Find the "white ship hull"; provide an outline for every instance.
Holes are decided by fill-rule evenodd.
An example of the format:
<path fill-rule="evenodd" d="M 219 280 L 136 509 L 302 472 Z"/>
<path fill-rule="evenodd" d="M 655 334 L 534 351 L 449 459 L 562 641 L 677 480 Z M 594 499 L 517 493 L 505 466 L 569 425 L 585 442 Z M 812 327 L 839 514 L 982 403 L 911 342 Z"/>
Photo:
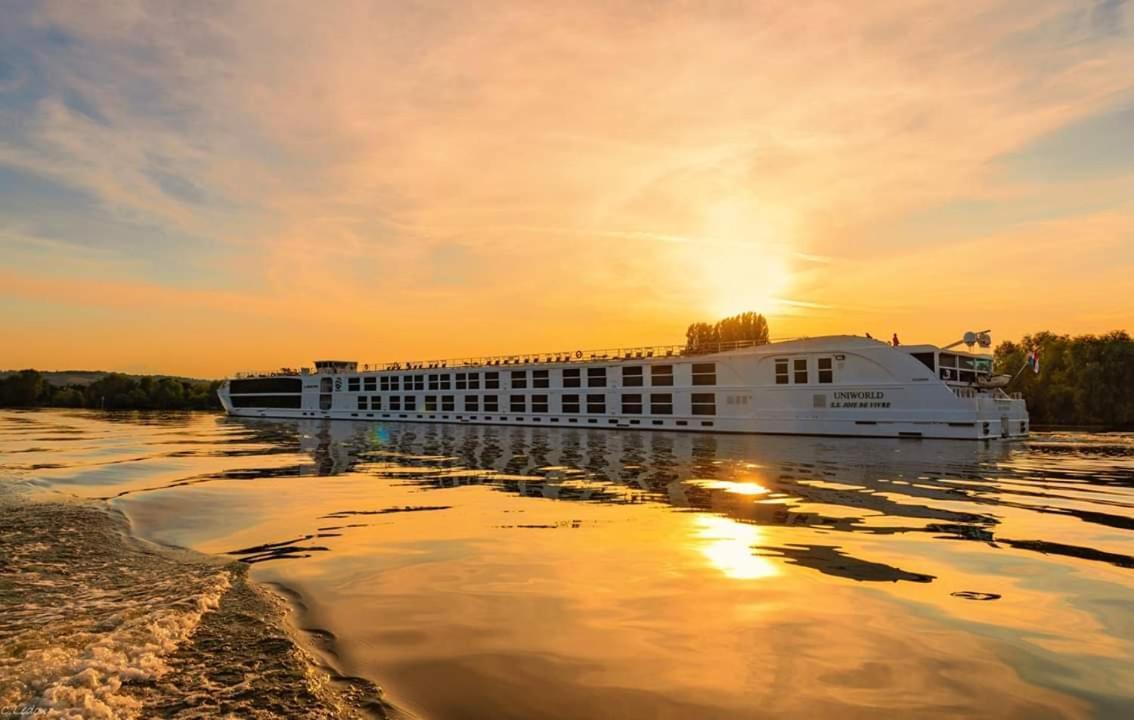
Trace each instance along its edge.
<path fill-rule="evenodd" d="M 694 432 L 958 439 L 1014 439 L 1028 435 L 1028 417 L 1024 401 L 978 383 L 982 357 L 924 346 L 899 348 L 863 338 L 839 336 L 764 345 L 717 353 L 598 357 L 560 356 L 560 361 L 464 363 L 442 367 L 412 364 L 400 369 L 359 370 L 348 362 L 311 372 L 232 379 L 222 386 L 219 398 L 233 416 L 597 428 L 624 428 Z"/>

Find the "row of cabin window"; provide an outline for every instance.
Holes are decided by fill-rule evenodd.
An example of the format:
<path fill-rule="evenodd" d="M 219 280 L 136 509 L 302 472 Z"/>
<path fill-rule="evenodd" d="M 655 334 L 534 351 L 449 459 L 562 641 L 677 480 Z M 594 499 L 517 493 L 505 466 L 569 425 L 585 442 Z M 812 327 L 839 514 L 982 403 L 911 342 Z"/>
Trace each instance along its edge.
<path fill-rule="evenodd" d="M 673 395 L 669 393 L 652 393 L 647 396 L 640 394 L 623 394 L 620 399 L 622 414 L 643 414 L 644 403 L 648 401 L 650 415 L 673 415 Z M 606 414 L 606 396 L 602 394 L 568 394 L 561 396 L 561 412 L 565 414 L 577 414 L 585 406 L 587 414 Z M 549 413 L 549 395 L 508 395 L 509 411 L 515 413 Z M 468 395 L 463 397 L 463 410 L 467 412 L 499 412 L 499 396 L 493 395 L 478 396 Z M 691 410 L 693 415 L 716 415 L 715 393 L 692 393 L 691 398 Z M 423 412 L 447 412 L 456 410 L 456 397 L 451 395 L 424 396 Z M 387 396 L 388 410 L 417 411 L 417 396 Z M 382 410 L 383 395 L 368 396 L 362 395 L 357 398 L 357 410 Z M 530 398 L 530 412 L 527 406 Z"/>
<path fill-rule="evenodd" d="M 347 379 L 347 390 L 353 392 L 393 391 L 448 390 L 481 390 L 481 372 L 458 372 L 451 375 L 447 373 L 437 373 L 396 376 L 351 377 Z M 692 367 L 692 384 L 696 386 L 710 386 L 716 384 L 716 363 L 694 363 Z M 673 365 L 651 365 L 650 370 L 650 386 L 673 386 Z M 622 384 L 627 387 L 644 386 L 644 366 L 623 366 L 622 371 Z M 586 387 L 607 387 L 607 368 L 603 367 L 586 368 Z M 566 368 L 561 370 L 562 387 L 583 387 L 583 368 Z M 530 388 L 550 388 L 550 370 L 530 370 Z M 510 373 L 511 389 L 525 389 L 529 387 L 529 370 L 514 370 Z M 484 376 L 484 389 L 500 389 L 500 371 L 485 371 Z"/>
<path fill-rule="evenodd" d="M 792 384 L 809 384 L 809 377 L 808 362 L 806 358 L 795 358 L 790 360 L 785 358 L 775 359 L 775 383 L 779 385 Z M 823 384 L 833 384 L 833 359 L 829 357 L 822 357 L 817 359 L 818 383 Z"/>

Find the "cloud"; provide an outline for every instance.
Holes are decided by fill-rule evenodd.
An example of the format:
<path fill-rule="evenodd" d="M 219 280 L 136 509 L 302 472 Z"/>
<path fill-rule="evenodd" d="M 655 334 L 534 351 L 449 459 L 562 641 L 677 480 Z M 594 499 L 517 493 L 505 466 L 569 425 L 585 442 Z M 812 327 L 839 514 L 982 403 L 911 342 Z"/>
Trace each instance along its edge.
<path fill-rule="evenodd" d="M 215 269 L 226 291 L 308 324 L 327 312 L 404 319 L 406 347 L 421 343 L 419 327 L 448 330 L 455 342 L 490 343 L 483 332 L 464 342 L 450 307 L 559 327 L 560 336 L 635 330 L 647 342 L 716 307 L 769 299 L 794 323 L 812 317 L 831 326 L 846 307 L 925 307 L 914 298 L 889 293 L 866 302 L 839 278 L 847 264 L 869 259 L 884 268 L 896 245 L 921 249 L 929 232 L 880 239 L 879 229 L 961 196 L 998 197 L 1033 179 L 996 176 L 997 159 L 1107 108 L 1130 87 L 1134 48 L 1123 42 L 1122 4 L 1100 2 L 1088 13 L 1066 2 L 1006 0 L 994 3 L 744 3 L 701 6 L 678 3 L 334 3 L 117 3 L 88 14 L 63 1 L 19 11 L 0 36 L 0 164 L 76 190 L 124 225 L 176 240 L 179 251 L 141 252 L 136 233 L 123 233 L 116 252 L 136 262 L 106 266 L 126 288 L 165 282 L 178 267 Z M 189 293 L 169 302 L 215 304 Z"/>

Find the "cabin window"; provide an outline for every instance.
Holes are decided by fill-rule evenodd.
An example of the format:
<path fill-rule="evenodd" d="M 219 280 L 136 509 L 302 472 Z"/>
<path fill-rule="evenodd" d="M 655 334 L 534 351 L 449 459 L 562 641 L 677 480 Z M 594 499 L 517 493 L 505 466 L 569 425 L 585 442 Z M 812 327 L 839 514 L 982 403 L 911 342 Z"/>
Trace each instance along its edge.
<path fill-rule="evenodd" d="M 912 356 L 932 371 L 936 370 L 934 353 L 930 352 L 926 352 L 924 353 L 912 353 Z"/>
<path fill-rule="evenodd" d="M 955 355 L 942 353 L 940 356 L 940 365 L 944 367 L 957 368 L 957 356 Z"/>
<path fill-rule="evenodd" d="M 643 385 L 643 366 L 628 366 L 622 368 L 622 384 L 626 387 L 639 387 Z"/>
<path fill-rule="evenodd" d="M 399 391 L 399 376 L 390 376 L 390 389 L 393 391 Z"/>
<path fill-rule="evenodd" d="M 587 394 L 587 414 L 605 414 L 606 410 L 605 401 L 605 396 L 601 394 Z"/>
<path fill-rule="evenodd" d="M 532 370 L 532 388 L 549 388 L 549 370 Z"/>
<path fill-rule="evenodd" d="M 424 399 L 424 407 L 425 411 L 430 412 L 435 412 L 437 409 L 437 396 L 433 395 L 427 395 Z"/>
<path fill-rule="evenodd" d="M 580 371 L 577 367 L 570 369 L 564 369 L 562 372 L 562 381 L 563 387 L 581 387 Z"/>
<path fill-rule="evenodd" d="M 510 395 L 510 411 L 514 413 L 524 413 L 526 410 L 526 403 L 524 395 Z"/>
<path fill-rule="evenodd" d="M 251 393 L 298 393 L 302 391 L 302 381 L 296 378 L 257 378 L 235 379 L 230 381 L 229 390 L 230 394 Z M 327 387 L 325 391 L 329 392 L 331 387 Z M 324 379 L 330 381 L 329 377 Z"/>
<path fill-rule="evenodd" d="M 441 390 L 447 390 L 451 389 L 451 376 L 446 373 L 439 375 L 440 387 Z"/>
<path fill-rule="evenodd" d="M 715 397 L 715 393 L 693 393 L 691 396 L 691 409 L 693 415 L 716 415 Z"/>
<path fill-rule="evenodd" d="M 464 410 L 467 412 L 479 412 L 478 401 L 478 396 L 474 395 L 466 395 L 464 398 Z"/>
<path fill-rule="evenodd" d="M 382 397 L 378 395 L 370 396 L 370 410 L 382 410 Z"/>
<path fill-rule="evenodd" d="M 234 396 L 230 398 L 234 407 L 249 408 L 259 407 L 264 408 L 301 408 L 302 395 L 261 395 L 257 396 Z M 330 409 L 330 396 L 326 396 L 328 406 L 321 409 Z"/>
<path fill-rule="evenodd" d="M 362 410 L 368 410 L 368 405 L 367 396 L 358 396 L 357 401 L 357 409 Z"/>
<path fill-rule="evenodd" d="M 421 391 L 425 389 L 425 375 L 419 374 L 412 376 L 414 385 L 413 389 L 417 391 Z"/>
<path fill-rule="evenodd" d="M 833 359 L 829 357 L 822 357 L 817 359 L 818 375 L 818 382 L 821 384 L 829 384 L 833 383 Z"/>
<path fill-rule="evenodd" d="M 809 382 L 808 377 L 807 358 L 798 358 L 793 360 L 793 384 L 806 384 Z"/>
<path fill-rule="evenodd" d="M 372 376 L 363 378 L 363 390 L 369 392 L 373 392 L 377 390 L 376 378 Z"/>
<path fill-rule="evenodd" d="M 786 359 L 775 359 L 775 383 L 781 385 L 785 385 L 789 383 L 789 361 Z"/>
<path fill-rule="evenodd" d="M 466 373 L 455 373 L 455 390 L 467 390 L 467 378 Z"/>
<path fill-rule="evenodd" d="M 607 382 L 607 369 L 604 367 L 599 367 L 597 368 L 588 368 L 588 387 L 605 387 Z"/>
<path fill-rule="evenodd" d="M 485 389 L 499 389 L 500 385 L 499 378 L 499 372 L 493 371 L 489 372 L 485 372 L 484 383 Z"/>
<path fill-rule="evenodd" d="M 360 377 L 349 377 L 348 380 L 348 392 L 358 392 L 360 389 Z"/>
<path fill-rule="evenodd" d="M 716 363 L 696 363 L 692 365 L 692 385 L 697 386 L 716 385 Z"/>
<path fill-rule="evenodd" d="M 455 403 L 453 395 L 445 395 L 441 397 L 441 408 L 442 412 L 451 412 L 455 410 Z"/>
<path fill-rule="evenodd" d="M 394 411 L 400 411 L 401 409 L 400 396 L 389 396 L 389 410 Z"/>
<path fill-rule="evenodd" d="M 569 394 L 567 395 L 563 395 L 561 400 L 562 410 L 563 413 L 578 413 L 580 410 L 580 398 L 578 394 Z"/>
<path fill-rule="evenodd" d="M 621 398 L 621 410 L 622 414 L 642 414 L 642 394 L 624 394 Z"/>
<path fill-rule="evenodd" d="M 498 412 L 499 408 L 498 401 L 498 396 L 494 395 L 485 395 L 483 398 L 483 408 L 484 412 Z"/>
<path fill-rule="evenodd" d="M 651 384 L 654 386 L 673 386 L 673 365 L 653 365 L 651 368 Z"/>
<path fill-rule="evenodd" d="M 428 389 L 433 391 L 439 390 L 439 374 L 428 374 Z"/>
<path fill-rule="evenodd" d="M 539 395 L 532 395 L 531 400 L 531 413 L 548 413 L 548 395 L 544 394 Z"/>
<path fill-rule="evenodd" d="M 976 365 L 975 358 L 964 356 L 959 356 L 959 368 L 963 370 L 976 370 Z"/>
<path fill-rule="evenodd" d="M 389 377 L 387 376 L 381 376 L 379 379 L 379 389 L 384 392 L 390 390 Z"/>
<path fill-rule="evenodd" d="M 527 388 L 527 370 L 515 370 L 511 372 L 511 387 L 514 389 L 522 389 Z"/>
<path fill-rule="evenodd" d="M 408 395 L 404 397 L 403 409 L 407 411 L 416 411 L 416 397 Z"/>
<path fill-rule="evenodd" d="M 468 373 L 467 384 L 468 390 L 480 390 L 480 374 L 476 372 L 471 372 L 473 373 Z"/>
<path fill-rule="evenodd" d="M 660 415 L 673 415 L 673 401 L 672 394 L 668 393 L 654 393 L 650 395 L 650 408 L 651 414 Z"/>

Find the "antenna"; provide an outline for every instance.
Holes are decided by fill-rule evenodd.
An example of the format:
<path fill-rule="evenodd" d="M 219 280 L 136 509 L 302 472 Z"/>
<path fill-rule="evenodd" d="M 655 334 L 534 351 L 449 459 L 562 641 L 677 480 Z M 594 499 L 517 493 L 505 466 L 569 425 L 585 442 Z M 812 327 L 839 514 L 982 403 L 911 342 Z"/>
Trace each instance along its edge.
<path fill-rule="evenodd" d="M 969 331 L 964 334 L 962 339 L 940 348 L 946 350 L 962 344 L 967 345 L 971 351 L 974 344 L 985 349 L 990 348 L 992 343 L 990 330 L 984 330 L 980 331 Z"/>

